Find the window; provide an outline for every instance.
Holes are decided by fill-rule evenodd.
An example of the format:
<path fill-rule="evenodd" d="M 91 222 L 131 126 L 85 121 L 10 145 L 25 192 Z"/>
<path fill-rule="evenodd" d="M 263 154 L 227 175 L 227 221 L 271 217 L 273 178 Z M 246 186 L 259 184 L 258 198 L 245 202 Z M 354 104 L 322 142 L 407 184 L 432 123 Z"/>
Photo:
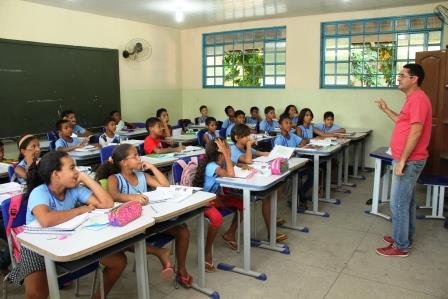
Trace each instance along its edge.
<path fill-rule="evenodd" d="M 358 88 L 396 88 L 396 75 L 405 64 L 414 62 L 416 52 L 422 51 L 441 50 L 443 25 L 436 15 L 422 15 L 348 21 L 321 23 L 321 88 L 343 87 Z"/>
<path fill-rule="evenodd" d="M 203 87 L 206 88 L 214 87 L 225 88 L 248 87 L 253 88 L 284 88 L 285 84 L 286 70 L 286 26 L 278 27 L 254 29 L 203 34 Z"/>

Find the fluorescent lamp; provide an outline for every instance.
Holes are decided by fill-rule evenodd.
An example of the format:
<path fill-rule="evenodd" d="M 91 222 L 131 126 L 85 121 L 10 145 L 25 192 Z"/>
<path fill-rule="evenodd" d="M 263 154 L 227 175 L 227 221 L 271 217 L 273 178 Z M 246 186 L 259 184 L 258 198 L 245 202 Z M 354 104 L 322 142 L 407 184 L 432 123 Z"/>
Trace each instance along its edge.
<path fill-rule="evenodd" d="M 177 10 L 175 13 L 175 21 L 178 23 L 180 23 L 184 21 L 185 16 L 182 10 Z"/>

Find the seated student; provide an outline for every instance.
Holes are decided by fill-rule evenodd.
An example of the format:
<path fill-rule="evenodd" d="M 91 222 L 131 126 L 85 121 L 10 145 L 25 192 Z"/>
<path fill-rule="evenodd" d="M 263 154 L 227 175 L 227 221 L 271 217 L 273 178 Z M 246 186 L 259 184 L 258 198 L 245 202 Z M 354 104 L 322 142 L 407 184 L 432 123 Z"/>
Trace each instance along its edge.
<path fill-rule="evenodd" d="M 14 169 L 14 176 L 13 180 L 21 184 L 25 184 L 28 176 L 28 172 L 29 166 L 39 158 L 40 154 L 40 147 L 38 138 L 36 136 L 29 134 L 25 134 L 20 137 L 17 143 L 19 151 L 19 156 L 18 158 L 19 162 Z"/>
<path fill-rule="evenodd" d="M 222 125 L 221 128 L 226 128 L 235 122 L 235 111 L 233 107 L 229 105 L 230 106 L 226 106 L 224 111 L 228 118 L 224 120 Z"/>
<path fill-rule="evenodd" d="M 292 122 L 289 115 L 285 113 L 280 116 L 279 124 L 280 123 L 281 134 L 276 137 L 273 144 L 283 146 L 296 148 L 297 147 L 301 147 L 307 144 L 310 141 L 307 139 L 303 139 L 295 134 L 296 133 L 291 133 L 292 126 Z M 307 200 L 311 200 L 307 195 L 312 188 L 313 184 L 313 169 L 312 165 L 307 165 L 306 169 L 299 172 L 300 176 L 299 194 L 299 208 L 306 210 L 308 209 L 307 204 Z"/>
<path fill-rule="evenodd" d="M 231 134 L 231 138 L 234 143 L 231 147 L 231 159 L 234 164 L 238 164 L 244 167 L 246 163 L 247 164 L 251 164 L 254 157 L 261 156 L 268 156 L 270 152 L 263 152 L 257 151 L 251 147 L 254 141 L 250 141 L 250 130 L 248 126 L 244 124 L 239 124 L 234 127 Z M 270 198 L 262 199 L 262 212 L 265 224 L 268 232 L 270 231 Z M 285 234 L 279 232 L 276 237 L 278 243 L 279 242 L 285 240 L 289 237 Z M 284 221 L 283 219 L 278 221 Z"/>
<path fill-rule="evenodd" d="M 296 134 L 300 137 L 304 139 L 310 140 L 311 139 L 316 135 L 322 138 L 331 137 L 335 136 L 334 134 L 330 133 L 325 133 L 320 130 L 313 125 L 312 122 L 314 116 L 312 111 L 308 108 L 304 108 L 300 111 L 299 116 L 299 120 L 298 124 L 296 128 Z"/>
<path fill-rule="evenodd" d="M 334 124 L 334 113 L 330 111 L 328 111 L 324 113 L 324 118 L 323 116 L 324 123 L 320 124 L 316 124 L 315 127 L 316 128 L 320 130 L 324 133 L 344 133 L 347 131 L 343 128 L 342 128 L 336 124 Z"/>
<path fill-rule="evenodd" d="M 57 225 L 67 221 L 79 215 L 90 212 L 96 208 L 109 208 L 113 207 L 113 201 L 109 194 L 97 183 L 87 175 L 77 170 L 75 162 L 67 153 L 59 151 L 51 151 L 43 156 L 39 163 L 34 163 L 30 166 L 28 176 L 28 189 L 24 199 L 28 204 L 26 215 L 26 223 L 29 224 L 35 220 L 43 227 L 48 227 Z M 21 251 L 21 259 L 19 263 L 11 272 L 10 277 L 11 281 L 19 285 L 25 283 L 25 298 L 47 298 L 49 293 L 45 269 L 44 257 L 22 246 Z M 126 255 L 122 252 L 117 252 L 102 258 L 99 262 L 104 266 L 104 291 L 106 296 L 120 276 L 126 266 Z M 95 298 L 101 298 L 99 289 L 95 294 Z"/>
<path fill-rule="evenodd" d="M 261 122 L 262 120 L 262 119 L 259 114 L 259 110 L 258 107 L 254 106 L 250 108 L 250 116 L 247 116 L 246 119 L 246 124 L 249 125 L 255 125 L 255 126 Z"/>
<path fill-rule="evenodd" d="M 149 203 L 150 199 L 141 193 L 149 192 L 148 186 L 155 188 L 160 186 L 169 187 L 168 179 L 153 165 L 147 162 L 142 162 L 135 146 L 128 144 L 120 144 L 113 151 L 111 157 L 112 162 L 107 161 L 101 165 L 97 171 L 96 180 L 107 179 L 107 189 L 114 201 L 121 202 L 137 201 L 144 205 Z M 189 241 L 189 232 L 187 227 L 182 225 L 177 225 L 163 232 L 174 237 L 176 241 L 175 247 L 176 251 L 177 269 L 177 278 L 183 287 L 191 287 L 192 282 L 192 278 L 187 272 L 185 263 L 186 259 Z M 162 265 L 163 269 L 160 276 L 165 280 L 172 280 L 174 277 L 174 267 L 170 261 L 170 250 L 149 245 L 147 245 L 147 252 L 158 257 Z M 145 173 L 149 170 L 152 174 Z"/>
<path fill-rule="evenodd" d="M 217 126 L 216 119 L 213 117 L 207 117 L 205 122 L 206 128 L 207 126 L 207 131 L 204 133 L 203 140 L 204 145 L 208 144 L 208 142 L 213 141 L 218 138 L 219 138 L 219 135 L 217 131 L 216 133 Z"/>
<path fill-rule="evenodd" d="M 275 111 L 274 107 L 270 106 L 267 106 L 264 110 L 265 116 L 265 120 L 262 121 L 259 126 L 259 131 L 262 132 L 268 133 L 273 132 L 280 127 L 279 126 L 278 122 L 274 119 L 276 118 Z"/>
<path fill-rule="evenodd" d="M 60 138 L 55 142 L 55 149 L 61 151 L 68 152 L 73 150 L 84 146 L 87 144 L 87 140 L 82 141 L 77 137 L 72 137 L 72 126 L 71 122 L 67 120 L 61 119 L 56 124 Z"/>
<path fill-rule="evenodd" d="M 132 123 L 124 122 L 122 119 L 120 111 L 114 110 L 112 111 L 111 111 L 109 116 L 114 119 L 114 120 L 116 124 L 116 132 L 118 132 L 122 131 L 125 127 L 131 129 L 135 128 L 135 125 L 131 124 Z"/>
<path fill-rule="evenodd" d="M 80 137 L 87 137 L 92 135 L 92 133 L 88 130 L 85 129 L 77 124 L 76 116 L 75 115 L 74 111 L 70 110 L 66 110 L 62 112 L 60 116 L 62 118 L 60 119 L 69 120 L 73 127 L 73 133 Z"/>
<path fill-rule="evenodd" d="M 180 152 L 185 148 L 182 146 L 172 148 L 168 147 L 169 148 L 163 148 L 160 139 L 164 137 L 162 129 L 162 122 L 159 118 L 151 117 L 146 120 L 146 128 L 149 134 L 144 141 L 144 150 L 145 154 L 157 153 L 161 153 Z"/>
<path fill-rule="evenodd" d="M 112 143 L 120 143 L 120 136 L 115 134 L 116 130 L 116 123 L 114 118 L 110 117 L 108 118 L 107 118 L 104 124 L 104 128 L 105 132 L 99 136 L 99 143 L 100 147 L 104 147 L 109 145 Z"/>
<path fill-rule="evenodd" d="M 5 153 L 4 150 L 4 144 L 1 140 L 0 142 L 0 162 L 9 163 L 16 163 L 17 161 L 13 159 L 5 159 L 4 154 Z"/>
<path fill-rule="evenodd" d="M 208 116 L 208 110 L 207 106 L 203 105 L 201 105 L 199 109 L 201 116 L 195 118 L 195 124 L 199 125 L 201 124 L 205 124 L 206 120 Z"/>
<path fill-rule="evenodd" d="M 240 110 L 236 110 L 234 114 L 235 122 L 229 125 L 226 130 L 226 137 L 229 137 L 231 133 L 232 130 L 236 124 L 244 124 L 245 120 L 245 115 L 244 111 Z"/>
<path fill-rule="evenodd" d="M 156 116 L 161 122 L 162 134 L 163 138 L 171 136 L 172 132 L 171 126 L 169 124 L 169 116 L 167 111 L 165 108 L 161 108 L 156 111 Z"/>
<path fill-rule="evenodd" d="M 241 199 L 234 196 L 224 194 L 221 189 L 219 183 L 215 182 L 217 177 L 234 177 L 234 171 L 230 153 L 228 146 L 224 141 L 219 138 L 208 143 L 206 147 L 206 159 L 200 163 L 193 181 L 193 186 L 203 188 L 205 192 L 217 193 L 217 198 L 208 205 L 205 210 L 204 215 L 208 218 L 210 222 L 207 234 L 205 249 L 205 268 L 206 272 L 212 272 L 216 271 L 213 261 L 213 243 L 220 228 L 223 222 L 223 217 L 217 208 L 234 208 L 240 210 L 241 216 L 243 209 L 243 203 Z M 236 213 L 233 218 L 232 222 L 227 231 L 223 236 L 226 246 L 234 250 L 237 250 L 236 234 L 237 224 L 238 226 Z"/>
<path fill-rule="evenodd" d="M 285 110 L 283 114 L 284 114 L 288 115 L 292 122 L 292 125 L 294 129 L 297 125 L 298 121 L 298 114 L 299 114 L 296 106 L 291 104 L 291 105 L 286 106 Z"/>

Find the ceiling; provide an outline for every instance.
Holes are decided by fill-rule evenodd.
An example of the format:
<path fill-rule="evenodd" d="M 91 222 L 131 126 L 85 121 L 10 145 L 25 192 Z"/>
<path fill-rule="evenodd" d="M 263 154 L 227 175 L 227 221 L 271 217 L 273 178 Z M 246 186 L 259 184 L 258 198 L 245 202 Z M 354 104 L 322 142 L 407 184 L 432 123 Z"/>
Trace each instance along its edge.
<path fill-rule="evenodd" d="M 402 6 L 407 6 L 440 2 L 439 0 L 331 0 L 204 0 L 26 0 L 26 1 L 75 10 L 107 16 L 120 18 L 182 29 L 244 21 L 262 19 L 320 14 L 348 11 L 366 10 Z M 175 17 L 184 18 L 183 22 L 176 22 Z"/>

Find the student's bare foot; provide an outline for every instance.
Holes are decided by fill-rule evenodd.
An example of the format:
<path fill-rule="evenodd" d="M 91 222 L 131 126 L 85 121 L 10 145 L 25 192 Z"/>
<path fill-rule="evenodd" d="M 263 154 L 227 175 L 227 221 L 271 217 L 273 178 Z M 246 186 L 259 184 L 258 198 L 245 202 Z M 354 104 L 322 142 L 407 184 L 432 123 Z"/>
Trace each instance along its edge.
<path fill-rule="evenodd" d="M 171 265 L 170 256 L 170 249 L 166 248 L 162 248 L 162 252 L 160 256 L 159 257 L 161 263 L 163 267 L 164 268 L 165 268 L 169 265 Z"/>
<path fill-rule="evenodd" d="M 237 242 L 235 240 L 235 236 L 233 236 L 233 237 L 228 234 L 225 234 L 221 237 L 224 239 L 225 243 L 226 246 L 233 250 L 237 250 L 238 249 Z"/>

